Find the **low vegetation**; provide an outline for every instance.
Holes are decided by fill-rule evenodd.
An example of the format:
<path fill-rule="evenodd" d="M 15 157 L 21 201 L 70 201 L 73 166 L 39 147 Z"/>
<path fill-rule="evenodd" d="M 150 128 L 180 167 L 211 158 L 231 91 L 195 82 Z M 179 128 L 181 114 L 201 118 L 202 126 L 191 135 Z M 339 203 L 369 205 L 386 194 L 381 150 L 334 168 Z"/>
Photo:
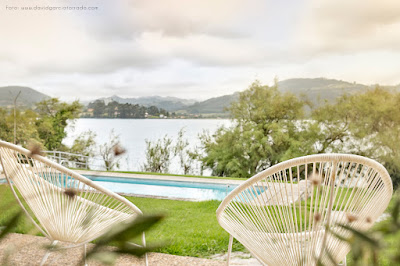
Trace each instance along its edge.
<path fill-rule="evenodd" d="M 145 161 L 141 169 L 146 172 L 165 173 L 169 173 L 169 165 L 171 164 L 171 160 L 176 160 L 184 175 L 190 175 L 198 171 L 202 176 L 202 167 L 197 159 L 198 157 L 198 153 L 192 150 L 188 139 L 184 138 L 184 129 L 181 129 L 178 133 L 176 141 L 167 135 L 160 139 L 153 141 L 146 140 L 146 146 Z"/>

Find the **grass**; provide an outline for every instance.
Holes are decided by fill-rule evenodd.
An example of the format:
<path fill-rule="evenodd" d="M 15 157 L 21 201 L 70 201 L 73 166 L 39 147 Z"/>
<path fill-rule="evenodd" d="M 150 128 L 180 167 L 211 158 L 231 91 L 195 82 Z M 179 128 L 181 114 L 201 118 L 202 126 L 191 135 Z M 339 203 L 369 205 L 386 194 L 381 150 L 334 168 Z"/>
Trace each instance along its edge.
<path fill-rule="evenodd" d="M 220 227 L 216 219 L 216 210 L 221 202 L 213 201 L 194 202 L 140 198 L 135 198 L 129 197 L 127 198 L 140 208 L 145 213 L 160 213 L 166 215 L 165 220 L 146 234 L 146 238 L 151 243 L 155 243 L 160 241 L 165 241 L 166 246 L 157 250 L 160 252 L 177 255 L 201 257 L 207 257 L 210 255 L 227 252 L 229 237 L 228 233 Z M 244 250 L 243 246 L 236 242 L 233 250 Z"/>
<path fill-rule="evenodd" d="M 396 251 L 398 255 L 399 254 L 398 250 L 400 246 L 400 231 L 398 231 L 398 232 L 389 236 L 385 237 L 385 243 L 386 245 L 384 249 L 384 253 L 381 257 L 379 263 L 381 265 L 389 266 L 394 264 L 393 263 L 393 262 L 388 259 L 396 255 Z M 392 198 L 386 211 L 388 213 L 393 213 L 393 211 L 395 207 L 396 202 L 400 202 L 400 189 L 398 188 L 394 193 Z M 374 228 L 381 228 L 388 224 L 389 224 L 390 220 L 386 220 L 374 226 Z"/>
<path fill-rule="evenodd" d="M 146 234 L 146 241 L 150 244 L 161 244 L 164 246 L 157 249 L 158 252 L 184 256 L 203 257 L 208 257 L 211 255 L 227 252 L 229 237 L 228 233 L 220 227 L 216 219 L 216 210 L 221 202 L 217 201 L 212 201 L 194 202 L 130 197 L 126 197 L 142 210 L 145 214 L 165 214 L 165 219 Z M 0 226 L 4 225 L 20 208 L 13 196 L 10 188 L 6 185 L 0 185 Z M 27 234 L 33 228 L 27 218 L 21 221 L 17 226 L 14 232 Z M 235 241 L 233 251 L 243 251 L 244 247 L 239 243 Z"/>
<path fill-rule="evenodd" d="M 21 210 L 21 209 L 14 197 L 8 185 L 0 185 L 0 227 L 5 225 L 13 216 Z M 32 227 L 32 223 L 24 216 L 17 225 L 14 231 L 20 233 L 27 233 L 31 231 Z"/>

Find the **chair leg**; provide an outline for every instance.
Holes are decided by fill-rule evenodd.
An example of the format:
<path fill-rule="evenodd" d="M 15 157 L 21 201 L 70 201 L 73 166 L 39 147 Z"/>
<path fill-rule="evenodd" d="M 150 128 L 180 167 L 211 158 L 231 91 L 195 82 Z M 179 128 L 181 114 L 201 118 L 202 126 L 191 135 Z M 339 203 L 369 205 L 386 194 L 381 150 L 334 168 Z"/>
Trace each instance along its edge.
<path fill-rule="evenodd" d="M 51 253 L 53 248 L 54 248 L 58 241 L 56 240 L 52 242 L 48 250 L 45 254 L 41 261 L 40 266 L 43 266 L 44 264 L 48 258 L 50 254 L 50 251 Z"/>
<path fill-rule="evenodd" d="M 230 235 L 228 249 L 227 264 L 228 266 L 230 263 L 230 258 L 232 250 L 233 241 L 233 237 L 234 236 Z"/>
<path fill-rule="evenodd" d="M 142 238 L 142 243 L 143 247 L 146 247 L 145 233 L 143 231 Z M 145 265 L 148 266 L 148 256 L 146 252 L 145 257 Z"/>
<path fill-rule="evenodd" d="M 347 266 L 347 256 L 345 256 L 345 257 L 341 263 L 341 264 L 338 265 L 342 266 Z"/>
<path fill-rule="evenodd" d="M 86 245 L 88 244 L 84 244 L 83 247 L 83 252 L 84 250 L 83 254 L 84 258 L 83 256 L 84 264 L 86 266 L 87 266 L 86 259 L 87 252 L 85 251 L 87 251 L 86 247 L 87 249 Z"/>

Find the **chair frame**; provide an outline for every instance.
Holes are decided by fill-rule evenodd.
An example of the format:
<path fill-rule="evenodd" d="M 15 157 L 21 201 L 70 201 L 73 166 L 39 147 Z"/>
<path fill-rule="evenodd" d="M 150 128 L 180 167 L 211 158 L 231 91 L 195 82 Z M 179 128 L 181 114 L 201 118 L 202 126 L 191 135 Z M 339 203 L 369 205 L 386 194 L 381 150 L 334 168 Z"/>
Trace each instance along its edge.
<path fill-rule="evenodd" d="M 227 220 L 228 214 L 226 212 L 228 208 L 233 206 L 233 201 L 243 194 L 248 192 L 246 190 L 257 185 L 257 183 L 282 171 L 301 165 L 306 165 L 319 162 L 327 163 L 332 162 L 332 165 L 337 165 L 341 162 L 350 162 L 374 170 L 379 175 L 380 183 L 374 183 L 379 185 L 379 189 L 384 190 L 379 195 L 379 200 L 375 199 L 373 206 L 374 210 L 373 216 L 370 223 L 366 227 L 371 227 L 377 218 L 377 215 L 382 213 L 387 207 L 392 196 L 393 188 L 391 179 L 386 169 L 379 163 L 374 160 L 361 156 L 349 154 L 315 154 L 301 157 L 282 162 L 271 167 L 261 172 L 250 178 L 232 191 L 221 203 L 216 212 L 217 219 L 219 223 L 230 234 L 227 262 L 229 266 L 233 240 L 241 229 L 233 227 L 235 223 Z M 329 199 L 327 198 L 328 205 L 325 216 L 328 226 L 331 221 L 331 217 L 333 205 L 333 198 L 336 193 L 330 193 Z M 336 189 L 335 179 L 338 174 L 335 168 L 330 170 L 329 179 L 333 178 L 329 185 L 329 189 Z M 259 258 L 260 251 L 255 252 L 249 249 L 253 256 L 263 263 L 263 260 Z M 327 242 L 327 233 L 323 232 L 323 242 Z M 342 260 L 346 266 L 345 257 L 341 257 Z M 293 184 L 293 179 L 290 175 L 290 182 Z M 234 218 L 239 220 L 242 214 L 238 214 L 239 218 Z M 242 234 L 238 240 L 241 242 Z M 301 247 L 299 252 L 303 252 Z M 244 227 L 243 223 L 239 226 Z M 307 183 L 307 174 L 305 174 Z M 253 221 L 245 221 L 250 223 Z M 289 180 L 288 176 L 286 181 Z"/>
<path fill-rule="evenodd" d="M 59 241 L 59 239 L 55 239 L 45 232 L 34 219 L 22 203 L 15 190 L 13 182 L 12 183 L 13 178 L 7 170 L 1 150 L 1 148 L 5 148 L 39 162 L 73 178 L 85 184 L 89 187 L 93 188 L 109 197 L 110 197 L 122 203 L 138 215 L 143 215 L 142 211 L 136 206 L 125 198 L 95 183 L 89 179 L 75 172 L 42 156 L 38 154 L 33 154 L 28 150 L 19 146 L 0 140 L 0 162 L 2 166 L 4 174 L 12 191 L 12 192 L 18 203 L 30 220 L 43 235 L 51 241 L 51 247 L 54 248 Z M 77 244 L 71 244 L 65 247 L 61 247 L 61 249 L 75 248 L 83 245 L 84 255 L 86 258 L 86 244 L 99 237 L 95 237 Z M 52 249 L 49 249 L 44 256 L 40 265 L 44 265 Z M 142 247 L 146 246 L 145 234 L 143 231 L 142 238 Z M 148 265 L 148 258 L 146 253 L 145 258 L 145 264 Z"/>

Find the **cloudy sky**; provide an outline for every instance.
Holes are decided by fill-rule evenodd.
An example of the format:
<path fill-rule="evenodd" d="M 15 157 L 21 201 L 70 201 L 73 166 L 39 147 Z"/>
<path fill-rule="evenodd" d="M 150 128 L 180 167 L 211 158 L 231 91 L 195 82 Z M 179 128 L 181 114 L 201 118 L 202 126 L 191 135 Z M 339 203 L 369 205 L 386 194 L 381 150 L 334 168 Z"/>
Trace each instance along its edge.
<path fill-rule="evenodd" d="M 117 94 L 122 97 L 132 97 L 158 95 L 202 99 L 228 94 L 245 89 L 255 78 L 268 85 L 276 77 L 280 80 L 298 77 L 326 77 L 367 84 L 385 84 L 392 85 L 400 83 L 400 1 L 396 0 L 285 0 L 277 1 L 269 0 L 93 0 L 0 0 L 0 86 L 13 85 L 29 86 L 51 96 L 67 100 L 81 99 L 85 100 Z M 26 11 L 21 7 L 62 7 L 83 6 L 99 8 L 95 11 L 64 11 L 60 10 Z"/>

